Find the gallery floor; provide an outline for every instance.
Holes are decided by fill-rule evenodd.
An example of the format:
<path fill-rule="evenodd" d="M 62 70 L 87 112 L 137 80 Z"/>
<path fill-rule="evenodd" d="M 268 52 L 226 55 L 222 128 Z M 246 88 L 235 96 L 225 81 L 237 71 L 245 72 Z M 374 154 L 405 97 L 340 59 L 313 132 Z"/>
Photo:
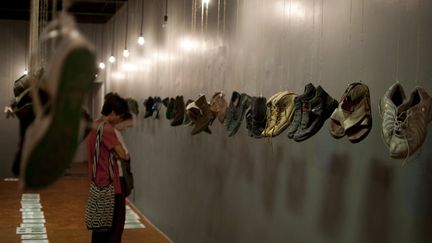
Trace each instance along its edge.
<path fill-rule="evenodd" d="M 42 190 L 34 191 L 23 191 L 19 189 L 19 182 L 16 181 L 0 180 L 0 235 L 2 243 L 8 243 L 21 242 L 21 237 L 16 233 L 16 229 L 22 222 L 22 216 L 20 210 L 21 206 L 20 201 L 23 193 L 40 193 L 40 200 L 46 221 L 45 225 L 49 242 L 55 243 L 58 242 L 90 242 L 91 236 L 91 231 L 87 230 L 84 221 L 84 214 L 88 191 L 88 180 L 86 174 L 86 164 L 74 163 L 62 179 L 59 180 L 51 186 Z M 122 242 L 129 243 L 138 242 L 143 243 L 147 242 L 152 243 L 164 243 L 170 241 L 151 224 L 146 219 L 143 215 L 128 202 L 131 208 L 139 215 L 140 221 L 145 225 L 145 229 L 125 229 Z"/>

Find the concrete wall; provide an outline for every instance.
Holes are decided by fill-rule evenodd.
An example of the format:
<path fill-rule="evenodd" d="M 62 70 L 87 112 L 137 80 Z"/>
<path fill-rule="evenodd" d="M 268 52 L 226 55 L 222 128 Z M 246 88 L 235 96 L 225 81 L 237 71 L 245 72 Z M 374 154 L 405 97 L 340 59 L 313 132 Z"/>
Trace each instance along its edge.
<path fill-rule="evenodd" d="M 430 242 L 432 238 L 431 182 L 432 138 L 428 136 L 420 154 L 409 158 L 405 167 L 401 161 L 391 159 L 380 137 L 380 119 L 377 107 L 379 99 L 398 78 L 408 93 L 418 82 L 432 94 L 432 29 L 428 27 L 432 21 L 432 1 L 351 1 L 342 0 L 322 1 L 270 0 L 226 1 L 226 15 L 223 19 L 223 0 L 220 13 L 219 32 L 217 21 L 218 11 L 217 0 L 210 1 L 207 26 L 201 31 L 201 8 L 198 0 L 197 29 L 191 32 L 191 1 L 169 1 L 169 19 L 167 28 L 162 28 L 164 1 L 145 0 L 144 35 L 147 41 L 144 48 L 136 44 L 140 26 L 141 1 L 130 1 L 129 25 L 127 46 L 132 55 L 127 59 L 121 57 L 125 34 L 125 6 L 116 16 L 116 33 L 112 34 L 113 19 L 105 27 L 105 39 L 111 41 L 114 35 L 114 53 L 118 61 L 106 69 L 107 90 L 134 97 L 141 103 L 148 95 L 173 96 L 180 94 L 193 99 L 204 93 L 209 99 L 215 91 L 225 91 L 228 100 L 233 90 L 269 97 L 280 90 L 291 90 L 301 94 L 306 83 L 320 84 L 336 99 L 340 98 L 350 82 L 361 80 L 370 87 L 372 102 L 374 126 L 369 136 L 359 144 L 352 144 L 345 139 L 335 140 L 329 134 L 327 125 L 311 139 L 301 143 L 290 141 L 284 133 L 272 140 L 272 145 L 265 139 L 257 140 L 248 137 L 244 125 L 235 137 L 228 138 L 223 126 L 217 122 L 211 127 L 213 134 L 190 135 L 191 129 L 183 127 L 173 128 L 166 119 L 155 120 L 139 118 L 137 126 L 124 134 L 132 157 L 136 191 L 135 203 L 151 221 L 176 242 L 423 242 Z M 105 53 L 107 59 L 111 51 L 111 45 Z M 224 33 L 222 25 L 224 18 L 226 22 Z M 189 38 L 189 42 L 181 42 L 182 38 Z"/>
<path fill-rule="evenodd" d="M 13 88 L 13 82 L 22 75 L 26 67 L 25 60 L 25 53 L 26 45 L 25 41 L 28 25 L 26 21 L 18 21 L 0 20 L 0 32 L 2 37 L 0 41 L 0 60 L 2 60 L 0 67 L 0 105 L 2 114 L 0 116 L 0 158 L 0 178 L 4 177 L 8 177 L 12 175 L 11 169 L 18 143 L 19 130 L 18 121 L 17 119 L 7 119 L 3 112 L 4 106 L 9 105 L 14 96 L 12 86 Z"/>

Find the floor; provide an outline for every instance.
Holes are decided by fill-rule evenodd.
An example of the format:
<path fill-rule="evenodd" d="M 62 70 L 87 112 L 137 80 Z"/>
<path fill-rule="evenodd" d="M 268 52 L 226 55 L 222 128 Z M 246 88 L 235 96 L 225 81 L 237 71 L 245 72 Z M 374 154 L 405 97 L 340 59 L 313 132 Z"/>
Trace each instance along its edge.
<path fill-rule="evenodd" d="M 20 201 L 22 193 L 40 193 L 42 209 L 45 215 L 47 232 L 49 241 L 53 243 L 60 242 L 79 242 L 81 243 L 90 242 L 91 235 L 91 231 L 87 230 L 84 223 L 84 214 L 88 191 L 88 182 L 85 171 L 85 164 L 75 164 L 66 174 L 66 175 L 51 186 L 42 190 L 34 191 L 23 191 L 19 189 L 19 182 L 0 180 L 0 242 L 5 243 L 9 243 L 21 242 L 20 236 L 16 234 L 16 227 L 19 227 L 21 223 Z M 122 242 L 129 243 L 139 242 L 142 243 L 166 243 L 170 241 L 147 221 L 142 216 L 140 221 L 147 227 L 143 229 L 125 229 Z"/>

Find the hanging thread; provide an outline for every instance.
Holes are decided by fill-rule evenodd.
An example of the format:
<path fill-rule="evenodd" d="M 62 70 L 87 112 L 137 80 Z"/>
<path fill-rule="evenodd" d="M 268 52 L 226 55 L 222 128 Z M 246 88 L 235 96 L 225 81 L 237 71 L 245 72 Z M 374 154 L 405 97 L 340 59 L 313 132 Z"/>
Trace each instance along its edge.
<path fill-rule="evenodd" d="M 422 21 L 421 12 L 421 0 L 418 0 L 418 5 L 417 30 L 417 37 L 416 56 L 416 84 L 418 85 L 420 82 L 419 76 L 420 68 L 420 40 L 421 26 L 420 26 Z"/>
<path fill-rule="evenodd" d="M 321 0 L 321 25 L 320 36 L 319 53 L 319 78 L 318 82 L 321 83 L 322 79 L 322 73 L 323 57 L 322 53 L 323 45 L 323 36 L 324 18 L 324 2 L 325 1 Z"/>
<path fill-rule="evenodd" d="M 362 0 L 361 15 L 362 21 L 361 40 L 361 47 L 362 51 L 361 54 L 361 67 L 360 65 L 361 80 L 364 79 L 365 79 L 365 72 L 364 74 L 365 66 L 365 54 L 366 50 L 365 43 L 365 36 L 364 38 L 365 32 L 365 27 L 364 8 L 364 0 Z"/>
<path fill-rule="evenodd" d="M 126 22 L 125 37 L 125 50 L 127 49 L 127 45 L 128 31 L 128 27 L 129 11 L 129 5 L 127 1 L 126 4 Z"/>
<path fill-rule="evenodd" d="M 397 51 L 396 66 L 396 70 L 395 74 L 396 82 L 400 83 L 399 82 L 399 68 L 400 50 L 400 42 L 401 36 L 400 38 L 401 30 L 401 14 L 398 14 L 398 31 L 397 44 L 397 48 L 396 53 Z M 399 6 L 402 7 L 401 0 L 399 2 Z"/>
<path fill-rule="evenodd" d="M 353 56 L 352 47 L 352 14 L 353 0 L 350 0 L 350 4 L 349 29 L 348 46 L 348 69 L 352 74 L 352 54 Z"/>
<path fill-rule="evenodd" d="M 313 13 L 312 30 L 312 40 L 311 49 L 310 64 L 309 81 L 310 82 L 312 82 L 313 74 L 313 56 L 315 44 L 315 0 L 313 0 Z"/>

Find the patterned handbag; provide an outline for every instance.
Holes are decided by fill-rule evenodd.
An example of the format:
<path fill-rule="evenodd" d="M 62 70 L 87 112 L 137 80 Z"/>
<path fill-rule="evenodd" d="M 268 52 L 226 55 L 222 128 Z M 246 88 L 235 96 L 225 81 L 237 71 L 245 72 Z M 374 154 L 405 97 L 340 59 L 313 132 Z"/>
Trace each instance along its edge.
<path fill-rule="evenodd" d="M 107 186 L 101 187 L 97 186 L 94 181 L 96 177 L 96 166 L 99 159 L 99 154 L 100 144 L 103 134 L 104 121 L 98 127 L 96 139 L 95 150 L 93 161 L 93 177 L 90 185 L 89 196 L 86 208 L 85 215 L 85 222 L 88 229 L 95 231 L 104 232 L 109 231 L 112 227 L 114 212 L 114 194 L 115 196 L 113 181 L 112 160 L 112 153 L 110 153 L 109 160 L 109 168 L 110 182 Z"/>

